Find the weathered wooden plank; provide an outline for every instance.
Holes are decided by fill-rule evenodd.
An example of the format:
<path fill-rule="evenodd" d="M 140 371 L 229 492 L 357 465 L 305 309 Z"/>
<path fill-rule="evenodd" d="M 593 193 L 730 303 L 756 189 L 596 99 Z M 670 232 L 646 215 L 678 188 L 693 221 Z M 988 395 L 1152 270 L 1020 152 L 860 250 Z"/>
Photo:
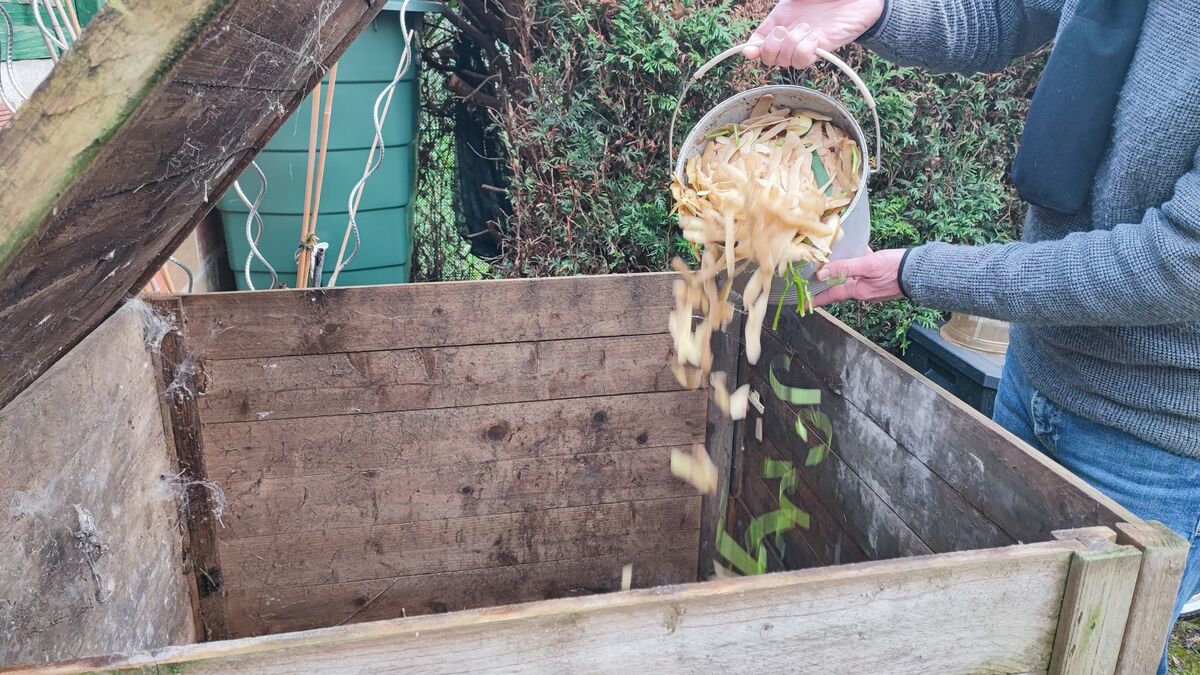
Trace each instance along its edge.
<path fill-rule="evenodd" d="M 926 554 L 935 552 L 894 509 L 885 497 L 878 493 L 840 456 L 837 444 L 839 420 L 833 419 L 834 447 L 821 462 L 811 467 L 805 466 L 809 447 L 800 442 L 794 431 L 795 411 L 773 394 L 767 382 L 754 378 L 751 386 L 762 393 L 766 412 L 763 418 L 764 440 L 768 439 L 798 467 L 802 480 L 806 481 L 828 506 L 846 531 L 871 560 L 878 560 Z M 757 442 L 747 436 L 746 443 L 748 448 Z M 746 466 L 747 474 L 762 467 Z"/>
<path fill-rule="evenodd" d="M 794 450 L 802 444 L 792 426 L 799 410 L 794 406 L 783 406 L 768 385 L 772 360 L 782 356 L 791 356 L 791 370 L 775 374 L 784 384 L 822 391 L 820 410 L 832 421 L 832 446 L 837 456 L 875 492 L 935 553 L 1016 544 L 1016 539 L 1003 531 L 972 503 L 973 496 L 962 494 L 931 469 L 908 448 L 890 435 L 875 422 L 826 385 L 798 354 L 792 354 L 776 334 L 768 331 L 764 334 L 762 358 L 753 370 L 757 387 L 766 399 L 773 399 L 772 410 L 788 422 L 780 432 L 769 435 L 776 444 Z M 820 433 L 810 426 L 809 434 Z M 873 367 L 868 361 L 862 367 Z M 893 405 L 906 405 L 898 400 Z"/>
<path fill-rule="evenodd" d="M 766 542 L 768 549 L 778 558 L 779 570 L 793 570 L 821 566 L 829 564 L 809 541 L 809 527 L 798 526 L 780 534 L 767 537 Z M 778 482 L 763 480 L 752 467 L 743 482 L 744 504 L 753 514 L 759 516 L 778 510 L 780 506 L 778 487 Z M 809 504 L 801 503 L 794 494 L 788 497 L 800 508 L 807 511 Z"/>
<path fill-rule="evenodd" d="M 211 208 L 211 198 L 222 193 L 322 74 L 320 64 L 331 64 L 381 8 L 383 3 L 303 1 L 284 3 L 268 12 L 255 0 L 127 0 L 104 7 L 53 73 L 0 134 L 0 214 L 0 343 L 0 405 L 9 401 L 88 332 L 96 327 L 131 289 L 140 288 Z M 223 81 L 231 86 L 207 92 L 197 88 Z"/>
<path fill-rule="evenodd" d="M 787 347 L 821 379 L 826 389 L 869 418 L 1005 532 L 1022 542 L 1047 540 L 1052 530 L 1093 525 L 1114 525 L 1119 522 L 1140 522 L 1133 514 L 1024 443 L 820 309 L 814 314 L 802 318 L 784 311 L 779 333 Z"/>
<path fill-rule="evenodd" d="M 1153 521 L 1143 524 L 1117 524 L 1119 543 L 1134 546 L 1142 552 L 1141 564 L 1127 622 L 1117 665 L 1117 672 L 1123 675 L 1136 675 L 1155 671 L 1160 663 L 1172 625 L 1172 615 L 1189 550 L 1188 542 L 1164 525 Z"/>
<path fill-rule="evenodd" d="M 710 459 L 717 469 L 717 489 L 715 494 L 705 496 L 702 508 L 698 579 L 708 579 L 714 572 L 713 561 L 717 555 L 715 547 L 717 532 L 722 515 L 722 505 L 727 504 L 735 454 L 734 448 L 739 439 L 740 423 L 736 423 L 709 399 L 708 406 L 705 446 Z M 728 382 L 736 387 L 739 383 L 740 345 L 738 338 L 742 331 L 742 319 L 740 314 L 736 314 L 725 331 L 713 335 L 713 371 L 726 373 Z"/>
<path fill-rule="evenodd" d="M 448 520 L 296 533 L 219 542 L 225 588 L 271 589 L 454 571 L 616 554 L 646 538 L 664 537 L 669 532 L 688 532 L 698 547 L 699 497 L 685 497 L 485 516 Z"/>
<path fill-rule="evenodd" d="M 724 522 L 726 533 L 740 546 L 745 550 L 750 551 L 752 556 L 757 555 L 748 541 L 749 527 L 754 518 L 762 513 L 762 509 L 748 505 L 749 497 L 743 489 L 741 495 L 729 499 Z M 765 541 L 766 561 L 766 572 L 771 573 L 789 571 L 788 566 L 776 548 L 773 539 Z M 728 560 L 718 555 L 716 561 L 736 575 L 745 573 Z M 801 568 L 817 566 L 815 562 L 799 566 Z"/>
<path fill-rule="evenodd" d="M 178 330 L 168 330 L 161 338 L 161 348 L 155 363 L 161 373 L 162 395 L 166 400 L 175 458 L 177 465 L 170 473 L 183 489 L 186 535 L 179 540 L 190 583 L 194 588 L 189 595 L 195 599 L 200 617 L 203 636 L 207 638 L 224 634 L 224 604 L 219 592 L 221 587 L 221 566 L 217 547 L 218 507 L 223 496 L 212 491 L 220 488 L 207 482 L 201 424 L 197 403 L 198 382 L 194 359 L 184 351 L 183 339 Z M 163 317 L 178 317 L 178 300 L 167 299 L 149 305 Z"/>
<path fill-rule="evenodd" d="M 670 474 L 671 448 L 641 448 L 540 458 L 433 464 L 410 462 L 397 468 L 333 475 L 262 479 L 222 483 L 229 501 L 218 536 L 223 541 L 249 537 L 340 528 L 389 525 L 641 500 L 696 496 L 695 488 Z"/>
<path fill-rule="evenodd" d="M 213 361 L 204 365 L 209 387 L 199 406 L 206 423 L 438 408 L 676 390 L 680 389 L 669 367 L 670 337 L 656 335 L 366 352 Z"/>
<path fill-rule="evenodd" d="M 203 432 L 208 474 L 218 482 L 321 475 L 392 469 L 415 465 L 440 466 L 527 458 L 556 457 L 621 448 L 685 446 L 704 441 L 706 404 L 703 391 L 668 392 L 523 403 L 290 420 L 204 424 Z"/>
<path fill-rule="evenodd" d="M 165 479 L 173 474 L 162 421 L 153 365 L 143 342 L 142 314 L 132 307 L 118 312 L 0 412 L 0 587 L 0 664 L 42 662 L 188 643 L 196 636 L 193 613 L 179 554 L 179 520 L 173 487 Z"/>
<path fill-rule="evenodd" d="M 265 594 L 260 590 L 231 590 L 227 595 L 231 637 L 243 637 L 421 615 L 441 613 L 621 590 L 622 569 L 625 564 L 633 565 L 633 588 L 645 588 L 694 581 L 697 553 L 694 538 L 679 532 L 672 532 L 662 539 L 650 538 L 641 546 L 615 555 L 454 572 L 275 590 Z"/>
<path fill-rule="evenodd" d="M 1073 553 L 1049 669 L 1049 673 L 1111 673 L 1115 671 L 1141 561 L 1141 553 L 1135 548 L 1101 540 L 1093 542 L 1090 548 Z"/>
<path fill-rule="evenodd" d="M 666 316 L 673 304 L 671 285 L 675 274 L 640 274 L 604 276 L 455 282 L 314 290 L 292 290 L 267 293 L 249 292 L 187 296 L 183 299 L 189 345 L 198 355 L 210 359 L 253 358 L 280 356 L 600 337 L 661 333 L 666 331 Z"/>
<path fill-rule="evenodd" d="M 800 569 L 807 566 L 833 565 L 860 562 L 870 559 L 846 530 L 841 520 L 832 512 L 809 482 L 812 470 L 798 463 L 797 480 L 793 494 L 789 495 L 790 501 L 809 515 L 810 527 L 793 530 L 786 550 L 782 552 L 788 569 Z M 747 439 L 747 466 L 744 492 L 755 505 L 750 507 L 761 514 L 778 508 L 778 482 L 761 480 L 761 467 L 767 458 L 794 462 L 793 455 L 778 449 L 768 439 L 760 443 L 753 439 Z M 802 560 L 806 548 L 812 553 Z M 755 488 L 751 483 L 756 482 L 763 487 Z"/>
<path fill-rule="evenodd" d="M 1050 542 L 988 551 L 953 553 L 915 559 L 873 562 L 658 589 L 651 589 L 422 617 L 170 649 L 131 656 L 61 665 L 54 673 L 77 673 L 90 668 L 183 667 L 189 673 L 244 671 L 275 673 L 335 669 L 344 673 L 377 672 L 395 667 L 416 672 L 544 672 L 549 665 L 567 672 L 739 672 L 747 669 L 810 673 L 853 672 L 1043 672 L 1047 666 L 1072 544 Z"/>

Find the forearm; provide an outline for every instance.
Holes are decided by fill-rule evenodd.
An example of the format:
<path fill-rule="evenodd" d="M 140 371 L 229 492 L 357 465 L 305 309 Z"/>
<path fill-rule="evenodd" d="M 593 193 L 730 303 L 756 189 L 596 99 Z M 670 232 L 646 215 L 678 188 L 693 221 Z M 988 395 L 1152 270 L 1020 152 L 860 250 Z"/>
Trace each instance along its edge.
<path fill-rule="evenodd" d="M 982 247 L 929 244 L 910 251 L 902 271 L 902 287 L 916 302 L 939 309 L 958 311 L 1017 323 L 1051 325 L 1156 325 L 1200 320 L 1200 231 L 1190 223 L 1180 223 L 1159 209 L 1151 209 L 1141 223 L 1121 225 L 1113 229 L 1073 233 L 1061 240 L 1032 243 L 995 244 Z"/>
<path fill-rule="evenodd" d="M 888 0 L 880 21 L 858 42 L 896 64 L 921 66 L 936 70 L 962 72 L 994 72 L 1002 69 L 1014 59 L 1037 48 L 1052 38 L 1059 22 L 1063 0 Z"/>

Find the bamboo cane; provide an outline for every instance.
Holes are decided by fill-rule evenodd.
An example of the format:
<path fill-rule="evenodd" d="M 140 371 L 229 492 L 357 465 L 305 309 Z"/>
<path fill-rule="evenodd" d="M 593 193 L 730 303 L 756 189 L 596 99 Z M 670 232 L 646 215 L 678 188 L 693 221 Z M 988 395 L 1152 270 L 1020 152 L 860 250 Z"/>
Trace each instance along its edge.
<path fill-rule="evenodd" d="M 164 267 L 160 269 L 158 274 L 160 275 L 166 292 L 172 294 L 176 294 L 178 290 L 173 281 L 168 270 Z"/>
<path fill-rule="evenodd" d="M 61 19 L 65 30 L 73 42 L 78 40 L 79 32 L 75 27 L 65 6 L 63 0 L 52 0 L 55 8 L 59 13 Z"/>
<path fill-rule="evenodd" d="M 317 169 L 316 180 L 313 197 L 312 213 L 307 234 L 306 241 L 312 241 L 315 237 L 324 177 L 331 125 L 332 109 L 334 99 L 338 68 L 338 64 L 334 63 L 330 71 L 322 120 L 323 124 Z M 311 254 L 310 263 L 306 276 L 311 274 Z"/>
<path fill-rule="evenodd" d="M 67 8 L 69 13 L 71 22 L 75 29 L 77 36 L 82 35 L 82 26 L 78 16 L 77 10 L 75 6 L 75 0 L 61 0 Z"/>
<path fill-rule="evenodd" d="M 51 26 L 58 40 L 65 45 L 70 45 L 70 41 L 64 33 L 52 0 L 43 0 L 49 15 Z"/>
<path fill-rule="evenodd" d="M 306 175 L 306 183 L 299 252 L 297 263 L 296 288 L 305 288 L 306 284 L 309 260 L 309 256 L 307 251 L 310 211 L 317 150 L 317 142 L 320 118 L 320 107 L 321 85 L 319 81 L 312 92 L 312 106 Z"/>

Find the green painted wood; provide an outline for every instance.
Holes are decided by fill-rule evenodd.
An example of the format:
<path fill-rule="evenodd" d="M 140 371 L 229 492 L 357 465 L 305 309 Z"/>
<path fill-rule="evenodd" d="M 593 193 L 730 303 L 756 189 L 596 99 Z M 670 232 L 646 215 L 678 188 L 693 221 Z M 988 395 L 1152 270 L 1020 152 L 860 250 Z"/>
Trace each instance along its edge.
<path fill-rule="evenodd" d="M 0 0 L 0 6 L 7 10 L 14 24 L 13 36 L 14 42 L 13 60 L 49 59 L 49 54 L 28 2 L 17 2 L 13 0 Z M 85 26 L 99 10 L 102 0 L 74 0 L 77 13 L 81 24 Z M 8 37 L 6 24 L 0 18 L 0 59 L 4 58 Z"/>

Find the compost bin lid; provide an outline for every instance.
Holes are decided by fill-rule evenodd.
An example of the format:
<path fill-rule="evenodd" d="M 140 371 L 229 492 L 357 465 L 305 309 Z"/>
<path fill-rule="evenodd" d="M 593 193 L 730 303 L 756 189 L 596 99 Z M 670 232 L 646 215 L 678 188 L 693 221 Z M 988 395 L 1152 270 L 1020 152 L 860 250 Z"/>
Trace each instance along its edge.
<path fill-rule="evenodd" d="M 6 405 L 142 287 L 212 207 L 360 31 L 370 25 L 385 4 L 299 0 L 264 4 L 257 0 L 195 0 L 188 2 L 124 0 L 119 11 L 105 5 L 61 58 L 54 71 L 0 132 L 0 408 Z M 247 53 L 271 56 L 247 64 Z"/>

